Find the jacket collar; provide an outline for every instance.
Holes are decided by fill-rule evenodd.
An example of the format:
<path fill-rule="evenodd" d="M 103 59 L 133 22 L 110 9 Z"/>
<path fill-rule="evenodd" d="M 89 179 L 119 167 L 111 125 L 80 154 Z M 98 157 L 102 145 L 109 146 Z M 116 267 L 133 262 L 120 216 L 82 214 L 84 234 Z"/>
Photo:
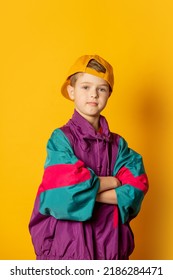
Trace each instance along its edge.
<path fill-rule="evenodd" d="M 92 140 L 96 139 L 105 140 L 106 142 L 110 142 L 111 140 L 111 136 L 108 124 L 105 118 L 101 114 L 100 117 L 100 125 L 102 132 L 98 131 L 98 133 L 89 122 L 75 110 L 74 109 L 74 113 L 70 121 L 69 120 L 70 125 L 75 126 L 80 133 L 83 138 Z"/>

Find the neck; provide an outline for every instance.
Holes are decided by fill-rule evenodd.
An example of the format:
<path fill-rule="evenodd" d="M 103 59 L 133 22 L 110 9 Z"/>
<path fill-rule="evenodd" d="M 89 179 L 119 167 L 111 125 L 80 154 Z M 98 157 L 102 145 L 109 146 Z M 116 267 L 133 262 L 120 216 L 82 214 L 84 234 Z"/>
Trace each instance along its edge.
<path fill-rule="evenodd" d="M 99 121 L 100 115 L 96 116 L 87 116 L 83 114 L 77 110 L 76 110 L 79 114 L 87 120 L 93 127 L 97 132 L 99 129 Z"/>

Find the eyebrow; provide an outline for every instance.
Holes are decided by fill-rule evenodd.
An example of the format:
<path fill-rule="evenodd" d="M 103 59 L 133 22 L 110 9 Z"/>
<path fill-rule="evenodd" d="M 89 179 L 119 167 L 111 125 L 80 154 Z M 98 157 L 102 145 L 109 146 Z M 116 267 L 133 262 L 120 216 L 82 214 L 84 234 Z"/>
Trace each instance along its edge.
<path fill-rule="evenodd" d="M 110 86 L 106 83 L 102 84 L 97 85 L 99 86 L 104 86 L 108 87 Z M 86 81 L 80 83 L 83 84 L 94 84 L 91 82 L 86 82 L 88 81 L 84 82 Z"/>

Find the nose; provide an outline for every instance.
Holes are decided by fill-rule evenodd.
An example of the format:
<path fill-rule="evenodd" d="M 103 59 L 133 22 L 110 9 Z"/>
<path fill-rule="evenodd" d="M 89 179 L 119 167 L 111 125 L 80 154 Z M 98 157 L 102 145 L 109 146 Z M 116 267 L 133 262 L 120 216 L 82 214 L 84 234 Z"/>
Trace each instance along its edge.
<path fill-rule="evenodd" d="M 98 97 L 98 93 L 96 88 L 93 88 L 91 91 L 91 97 L 96 98 Z"/>

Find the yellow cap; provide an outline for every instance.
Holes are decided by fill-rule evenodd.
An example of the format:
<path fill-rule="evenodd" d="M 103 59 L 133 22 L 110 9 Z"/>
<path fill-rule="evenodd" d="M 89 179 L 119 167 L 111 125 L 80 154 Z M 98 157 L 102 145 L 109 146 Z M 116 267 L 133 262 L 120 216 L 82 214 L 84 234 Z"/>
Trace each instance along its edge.
<path fill-rule="evenodd" d="M 61 92 L 65 98 L 70 99 L 67 91 L 67 87 L 70 83 L 70 76 L 80 72 L 91 74 L 101 78 L 108 82 L 111 88 L 111 90 L 113 90 L 114 80 L 113 69 L 111 65 L 106 61 L 104 59 L 97 55 L 85 55 L 81 57 L 77 59 L 77 60 L 70 69 L 68 73 L 67 78 L 63 85 L 61 89 Z M 87 67 L 88 64 L 90 60 L 91 60 L 93 59 L 100 63 L 106 70 L 106 72 L 105 73 L 99 72 L 94 69 Z"/>

